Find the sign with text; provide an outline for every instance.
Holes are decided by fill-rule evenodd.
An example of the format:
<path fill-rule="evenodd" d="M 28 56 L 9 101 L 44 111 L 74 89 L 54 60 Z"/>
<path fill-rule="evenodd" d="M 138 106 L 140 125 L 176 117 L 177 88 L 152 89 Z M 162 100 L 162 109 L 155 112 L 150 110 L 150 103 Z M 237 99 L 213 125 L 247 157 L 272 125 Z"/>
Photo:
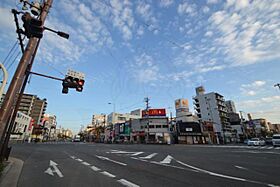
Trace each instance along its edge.
<path fill-rule="evenodd" d="M 146 109 L 145 111 L 142 111 L 142 116 L 145 117 L 149 115 L 150 116 L 166 116 L 166 110 L 164 109 L 149 109 L 147 113 Z"/>

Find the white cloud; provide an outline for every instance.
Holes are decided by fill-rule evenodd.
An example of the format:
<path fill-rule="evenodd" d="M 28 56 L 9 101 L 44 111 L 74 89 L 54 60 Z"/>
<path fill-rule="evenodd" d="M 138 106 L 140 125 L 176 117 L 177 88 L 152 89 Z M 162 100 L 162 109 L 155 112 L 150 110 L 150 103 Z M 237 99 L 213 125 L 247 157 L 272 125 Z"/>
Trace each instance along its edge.
<path fill-rule="evenodd" d="M 170 6 L 174 3 L 174 0 L 160 0 L 160 5 L 159 3 L 160 7 L 162 7 L 166 8 Z"/>
<path fill-rule="evenodd" d="M 279 123 L 280 104 L 280 96 L 276 95 L 272 96 L 258 98 L 258 99 L 249 100 L 238 102 L 236 103 L 239 109 L 240 108 L 242 110 L 252 114 L 253 118 L 265 118 L 270 121 L 274 123 Z"/>
<path fill-rule="evenodd" d="M 130 70 L 133 74 L 134 78 L 140 83 L 153 83 L 154 81 L 158 81 L 163 78 L 162 77 L 160 74 L 160 70 L 158 66 L 156 65 L 152 56 L 145 54 L 147 53 L 142 53 L 142 54 L 137 56 L 134 58 L 134 62 L 131 66 L 131 70 Z"/>
<path fill-rule="evenodd" d="M 207 0 L 207 4 L 215 4 L 219 2 L 218 0 Z"/>
<path fill-rule="evenodd" d="M 266 84 L 266 81 L 256 80 L 258 81 L 251 82 L 253 83 L 246 84 L 242 84 L 240 88 L 242 94 L 245 95 L 250 96 L 254 96 L 263 89 Z"/>
<path fill-rule="evenodd" d="M 11 31 L 15 29 L 15 23 L 13 19 L 13 15 L 10 10 L 11 9 L 5 8 L 0 7 L 0 12 L 1 14 L 0 19 L 1 31 L 2 29 L 6 31 Z"/>
<path fill-rule="evenodd" d="M 191 16 L 193 16 L 197 15 L 197 10 L 196 10 L 197 8 L 195 4 L 189 4 L 188 2 L 184 2 L 184 3 L 178 5 L 177 12 L 181 15 L 187 14 Z"/>
<path fill-rule="evenodd" d="M 205 36 L 207 36 L 211 37 L 213 34 L 213 32 L 211 31 L 207 31 L 205 34 Z"/>
<path fill-rule="evenodd" d="M 206 6 L 204 6 L 202 9 L 203 13 L 207 13 L 211 10 Z"/>
<path fill-rule="evenodd" d="M 213 40 L 211 43 L 220 49 L 226 57 L 226 61 L 232 62 L 232 66 L 246 65 L 278 58 L 280 57 L 280 35 L 279 37 L 280 29 L 275 24 L 280 22 L 280 18 L 279 14 L 280 8 L 279 4 L 275 1 L 246 1 L 248 0 L 232 1 L 228 0 L 224 9 L 213 13 L 209 20 L 210 25 L 207 30 L 217 34 L 218 37 Z"/>

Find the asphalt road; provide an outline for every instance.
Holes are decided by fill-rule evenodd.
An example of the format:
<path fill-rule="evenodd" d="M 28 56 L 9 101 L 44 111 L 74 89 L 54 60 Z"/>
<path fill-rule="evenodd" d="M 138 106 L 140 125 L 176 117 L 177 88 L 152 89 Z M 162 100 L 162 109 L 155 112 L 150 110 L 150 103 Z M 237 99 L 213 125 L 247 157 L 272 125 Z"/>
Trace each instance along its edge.
<path fill-rule="evenodd" d="M 246 147 L 236 147 L 224 146 L 226 147 L 212 146 L 168 145 L 134 145 L 112 144 L 62 143 L 64 144 L 19 144 L 13 145 L 11 156 L 18 158 L 24 161 L 24 166 L 18 184 L 19 187 L 42 186 L 60 186 L 58 187 L 69 186 L 77 187 L 84 186 L 129 186 L 133 187 L 142 186 L 156 187 L 169 186 L 216 186 L 276 186 L 280 185 L 280 149 L 250 149 Z"/>

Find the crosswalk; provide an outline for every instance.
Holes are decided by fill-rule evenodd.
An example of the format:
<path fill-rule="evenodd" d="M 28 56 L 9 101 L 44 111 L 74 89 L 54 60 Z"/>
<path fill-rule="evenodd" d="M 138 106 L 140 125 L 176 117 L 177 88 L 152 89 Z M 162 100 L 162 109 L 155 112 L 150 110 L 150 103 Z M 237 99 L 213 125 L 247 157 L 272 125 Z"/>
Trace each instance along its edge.
<path fill-rule="evenodd" d="M 254 146 L 238 145 L 200 145 L 202 146 L 196 145 L 196 147 L 205 147 L 220 148 L 232 148 L 247 149 L 252 149 L 267 150 L 280 150 L 280 147 L 268 146 Z"/>

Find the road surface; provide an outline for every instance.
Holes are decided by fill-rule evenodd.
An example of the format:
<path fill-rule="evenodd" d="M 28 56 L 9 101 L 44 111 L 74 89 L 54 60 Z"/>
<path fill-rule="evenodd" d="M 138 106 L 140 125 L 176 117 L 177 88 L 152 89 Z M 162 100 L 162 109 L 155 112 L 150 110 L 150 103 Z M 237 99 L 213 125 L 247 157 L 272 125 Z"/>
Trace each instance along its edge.
<path fill-rule="evenodd" d="M 54 143 L 48 144 L 39 143 L 37 144 L 17 144 L 13 145 L 11 156 L 18 158 L 24 161 L 23 169 L 18 184 L 19 187 L 41 186 L 59 186 L 57 187 L 70 186 L 76 187 L 85 186 L 128 186 L 132 187 L 143 186 L 153 187 L 172 186 L 180 187 L 193 186 L 276 186 L 280 185 L 280 150 L 270 147 L 222 146 L 170 145 L 135 145 L 113 144 L 66 143 Z"/>

